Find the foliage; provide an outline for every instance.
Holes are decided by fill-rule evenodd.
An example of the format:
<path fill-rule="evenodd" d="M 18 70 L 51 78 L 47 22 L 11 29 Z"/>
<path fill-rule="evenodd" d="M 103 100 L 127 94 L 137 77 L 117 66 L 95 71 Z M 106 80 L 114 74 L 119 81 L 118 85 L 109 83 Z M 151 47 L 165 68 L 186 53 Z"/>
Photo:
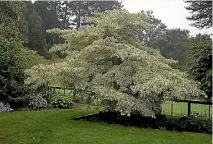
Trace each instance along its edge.
<path fill-rule="evenodd" d="M 88 101 L 87 102 L 88 98 L 83 97 L 76 93 L 75 95 L 74 93 L 72 100 L 74 101 L 72 102 L 79 103 L 87 103 Z"/>
<path fill-rule="evenodd" d="M 1 19 L 0 28 L 1 33 L 0 36 L 0 96 L 0 101 L 8 102 L 13 108 L 18 108 L 18 107 L 26 105 L 29 99 L 28 92 L 29 94 L 29 89 L 24 84 L 25 75 L 24 73 L 24 69 L 29 68 L 34 65 L 38 64 L 42 61 L 42 57 L 38 56 L 35 52 L 26 50 L 22 44 L 25 40 L 26 43 L 26 30 L 24 10 L 26 8 L 24 2 L 16 2 L 4 1 L 0 3 L 0 11 L 1 11 L 0 15 Z"/>
<path fill-rule="evenodd" d="M 212 27 L 212 1 L 208 1 L 208 0 L 206 1 L 185 1 L 190 4 L 189 5 L 189 6 L 185 8 L 190 11 L 191 14 L 192 12 L 192 16 L 188 17 L 187 19 L 194 21 L 195 22 L 191 25 L 196 27 L 199 28 L 208 28 Z"/>
<path fill-rule="evenodd" d="M 161 129 L 166 130 L 179 131 L 184 132 L 182 131 L 201 133 L 206 133 L 211 134 L 212 132 L 212 127 L 211 120 L 209 119 L 204 119 L 198 115 L 193 115 L 189 117 L 183 116 L 185 117 L 175 118 L 167 117 L 164 115 L 157 115 L 155 119 L 151 117 L 146 117 L 138 115 L 131 115 L 130 117 L 126 116 L 122 116 L 120 113 L 112 112 L 99 112 L 99 114 L 89 115 L 75 118 L 73 119 L 80 120 L 85 120 L 99 122 L 106 122 L 112 124 L 120 124 L 124 125 L 131 126 L 146 128 Z"/>
<path fill-rule="evenodd" d="M 67 96 L 66 94 L 66 96 L 62 94 L 58 94 L 52 98 L 51 103 L 51 107 L 56 108 L 65 108 L 65 109 L 69 108 L 73 108 L 74 102 L 73 104 L 72 97 L 73 96 Z"/>
<path fill-rule="evenodd" d="M 0 34 L 0 96 L 0 101 L 9 102 L 9 103 L 13 108 L 15 104 L 20 102 L 20 105 L 25 99 L 25 95 L 27 91 L 26 87 L 24 85 L 24 77 L 25 79 L 23 68 L 22 61 L 23 63 L 23 57 L 21 52 L 23 47 L 21 41 L 23 37 L 18 26 L 17 26 L 22 19 L 22 9 L 24 8 L 24 4 L 23 2 L 1 1 L 0 4 L 0 15 L 1 19 L 0 28 L 1 33 Z"/>
<path fill-rule="evenodd" d="M 212 97 L 212 41 L 209 35 L 200 35 L 200 34 L 193 38 L 191 39 L 189 44 L 191 48 L 188 55 L 188 61 L 189 59 L 188 65 L 192 63 L 192 65 L 189 70 L 193 72 L 192 73 L 195 77 L 196 80 L 200 81 L 202 85 L 202 89 L 206 92 L 208 96 L 209 101 Z M 189 6 L 185 8 L 189 10 L 190 10 L 192 14 L 193 15 L 187 19 L 192 20 L 193 20 L 195 24 L 191 24 L 198 28 L 208 28 L 212 27 L 212 1 L 187 1 L 188 4 L 189 2 Z"/>
<path fill-rule="evenodd" d="M 18 24 L 20 22 L 22 15 L 22 9 L 24 8 L 24 4 L 21 2 L 5 1 L 1 1 L 0 4 L 0 15 L 1 21 L 0 26 L 1 36 L 3 36 L 7 39 L 18 38 L 20 39 L 22 36 L 20 32 L 19 31 L 19 26 L 18 28 L 16 24 Z"/>
<path fill-rule="evenodd" d="M 24 48 L 22 49 L 21 50 L 21 55 L 23 56 L 21 64 L 23 65 L 24 69 L 30 68 L 35 65 L 39 64 L 44 63 L 46 62 L 44 58 L 44 57 L 41 56 L 35 51 Z"/>
<path fill-rule="evenodd" d="M 47 106 L 47 101 L 41 96 L 40 95 L 32 97 L 32 100 L 30 100 L 28 107 L 34 110 L 43 109 L 41 108 L 46 108 Z"/>
<path fill-rule="evenodd" d="M 46 58 L 51 60 L 51 54 L 53 53 L 47 53 L 46 49 L 47 50 L 49 49 L 49 45 L 52 46 L 55 44 L 63 43 L 64 41 L 63 39 L 58 37 L 58 34 L 45 34 L 45 31 L 42 31 L 42 29 L 46 30 L 48 29 L 57 28 L 61 28 L 65 29 L 78 27 L 89 24 L 85 22 L 86 18 L 91 16 L 94 11 L 103 11 L 115 9 L 118 9 L 122 7 L 120 2 L 116 1 L 87 1 L 83 2 L 79 1 L 35 1 L 35 3 L 29 2 L 25 2 L 27 6 L 26 15 L 32 14 L 33 10 L 39 15 L 35 17 L 35 12 L 34 14 L 33 21 L 37 20 L 37 23 L 33 22 L 32 24 L 29 24 L 29 30 L 33 28 L 34 33 L 29 33 L 29 38 L 33 41 L 29 43 L 28 47 L 32 47 L 36 45 L 35 51 L 36 50 Z M 46 38 L 46 43 L 49 44 L 45 46 L 44 43 L 45 40 L 44 35 Z M 62 53 L 55 53 L 61 57 L 64 57 L 60 54 Z M 38 17 L 42 18 L 38 21 Z M 30 20 L 28 17 L 28 21 Z"/>
<path fill-rule="evenodd" d="M 212 41 L 209 35 L 200 35 L 200 34 L 195 37 L 192 37 L 189 41 L 189 51 L 187 55 L 186 66 L 190 72 L 194 75 L 195 79 L 201 82 L 202 87 L 200 88 L 205 91 L 209 98 L 213 97 L 212 96 Z"/>
<path fill-rule="evenodd" d="M 34 6 L 35 10 L 42 19 L 42 20 L 44 24 L 44 29 L 47 30 L 45 29 L 50 29 L 58 27 L 61 27 L 61 23 L 59 19 L 59 14 L 58 14 L 61 8 L 61 1 L 35 1 Z"/>
<path fill-rule="evenodd" d="M 24 73 L 24 69 L 23 69 L 26 65 L 23 64 L 29 64 L 24 59 L 24 55 L 22 55 L 23 47 L 22 45 L 14 40 L 15 41 L 8 41 L 3 38 L 0 36 L 0 86 L 0 91 L 1 95 L 0 100 L 2 101 L 9 102 L 12 107 L 17 107 L 19 105 L 24 105 L 28 98 L 26 96 L 28 89 L 24 84 L 25 75 Z"/>
<path fill-rule="evenodd" d="M 155 41 L 155 47 L 157 47 L 160 51 L 163 57 L 164 56 L 166 58 L 171 58 L 177 60 L 181 63 L 183 63 L 184 58 L 186 53 L 187 53 L 188 49 L 187 41 L 189 38 L 189 32 L 188 30 L 174 29 L 167 29 L 164 34 L 162 34 L 160 38 Z"/>
<path fill-rule="evenodd" d="M 80 26 L 87 25 L 86 21 L 85 21 L 87 17 L 91 17 L 92 13 L 95 11 L 99 11 L 103 12 L 107 10 L 118 9 L 122 8 L 121 2 L 115 1 L 54 1 L 42 2 L 36 1 L 34 5 L 35 5 L 36 10 L 38 13 L 42 18 L 46 29 L 57 28 L 62 28 L 64 29 L 76 27 L 79 28 Z"/>
<path fill-rule="evenodd" d="M 160 55 L 158 51 L 142 46 L 140 41 L 135 35 L 136 30 L 150 27 L 147 16 L 141 13 L 133 14 L 126 11 L 116 10 L 114 11 L 108 11 L 104 13 L 96 13 L 93 17 L 88 19 L 88 22 L 92 23 L 96 26 L 91 26 L 83 27 L 78 30 L 63 30 L 55 29 L 48 31 L 51 33 L 56 33 L 61 34 L 66 41 L 64 44 L 60 44 L 53 47 L 51 51 L 63 51 L 68 55 L 63 62 L 57 63 L 50 65 L 40 65 L 32 67 L 31 69 L 26 71 L 30 76 L 26 81 L 27 84 L 32 84 L 37 87 L 46 82 L 51 83 L 55 81 L 60 81 L 64 85 L 68 87 L 74 87 L 78 92 L 80 96 L 87 97 L 91 99 L 99 99 L 108 111 L 117 111 L 124 114 L 128 114 L 138 112 L 143 115 L 148 116 L 155 116 L 155 114 L 159 112 L 162 100 L 167 99 L 190 99 L 201 95 L 205 95 L 203 91 L 199 90 L 198 86 L 195 81 L 188 79 L 187 74 L 171 67 L 171 65 L 177 63 L 174 60 L 166 59 Z"/>
<path fill-rule="evenodd" d="M 140 40 L 144 42 L 144 45 L 149 47 L 152 48 L 159 50 L 161 52 L 158 42 L 162 37 L 165 37 L 165 33 L 167 30 L 167 26 L 158 19 L 153 15 L 153 11 L 141 11 L 141 13 L 146 14 L 148 18 L 149 23 L 153 26 L 145 29 L 140 29 L 136 32 Z"/>
<path fill-rule="evenodd" d="M 171 58 L 175 60 L 178 60 L 180 64 L 182 64 L 185 55 L 188 49 L 187 45 L 187 41 L 189 37 L 189 31 L 187 30 L 182 30 L 177 28 L 175 29 L 168 29 L 167 26 L 154 16 L 152 11 L 141 11 L 141 13 L 146 14 L 148 18 L 149 23 L 153 26 L 145 29 L 138 29 L 136 33 L 139 38 L 144 44 L 144 45 L 154 49 L 157 50 L 159 50 L 163 57 L 164 56 L 166 58 Z M 180 69 L 181 67 L 180 68 L 181 65 L 179 65 Z"/>
<path fill-rule="evenodd" d="M 34 9 L 30 15 L 29 14 L 28 24 L 29 46 L 32 49 L 38 51 L 38 53 L 45 55 L 44 54 L 46 45 L 45 32 L 44 28 L 43 27 L 43 23 L 41 17 L 37 14 L 35 10 Z"/>
<path fill-rule="evenodd" d="M 77 28 L 90 24 L 85 20 L 89 17 L 91 17 L 94 12 L 104 12 L 108 10 L 119 9 L 123 8 L 122 7 L 121 2 L 117 1 L 81 1 L 71 1 L 70 4 L 69 3 L 73 16 L 76 18 L 72 19 L 71 25 Z"/>
<path fill-rule="evenodd" d="M 185 116 L 178 119 L 175 119 L 171 118 L 163 119 L 158 122 L 161 128 L 164 128 L 168 130 L 184 131 L 200 133 L 206 133 L 211 134 L 212 132 L 212 124 L 211 120 L 206 120 L 201 117 L 194 116 L 190 116 L 190 117 Z"/>
<path fill-rule="evenodd" d="M 4 103 L 0 102 L 0 112 L 8 112 L 13 110 L 14 109 L 10 108 L 10 106 L 7 102 L 6 106 Z"/>

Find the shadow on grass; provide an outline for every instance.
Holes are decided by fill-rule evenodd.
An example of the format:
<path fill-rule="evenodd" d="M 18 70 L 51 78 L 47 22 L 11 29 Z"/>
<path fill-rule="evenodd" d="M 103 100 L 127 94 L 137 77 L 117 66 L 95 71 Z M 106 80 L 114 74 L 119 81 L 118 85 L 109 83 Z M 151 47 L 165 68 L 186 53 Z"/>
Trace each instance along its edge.
<path fill-rule="evenodd" d="M 95 122 L 102 122 L 110 124 L 121 124 L 121 125 L 137 127 L 141 128 L 145 128 L 160 129 L 173 131 L 186 132 L 204 133 L 211 134 L 212 132 L 212 125 L 210 120 L 206 120 L 196 119 L 189 117 L 183 117 L 177 118 L 171 117 L 167 117 L 164 115 L 160 115 L 155 118 L 149 117 L 145 117 L 138 115 L 131 115 L 130 117 L 126 116 L 120 115 L 120 113 L 114 112 L 107 112 L 101 111 L 97 114 L 86 115 L 84 116 L 72 118 L 75 120 L 83 120 Z"/>

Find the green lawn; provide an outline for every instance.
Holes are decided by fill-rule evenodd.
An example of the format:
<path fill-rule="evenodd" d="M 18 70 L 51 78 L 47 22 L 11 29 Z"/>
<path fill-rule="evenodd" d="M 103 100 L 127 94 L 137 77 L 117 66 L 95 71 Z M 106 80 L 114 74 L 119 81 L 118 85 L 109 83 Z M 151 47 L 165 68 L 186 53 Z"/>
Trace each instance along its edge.
<path fill-rule="evenodd" d="M 173 116 L 180 116 L 187 115 L 188 108 L 188 104 L 186 103 L 181 102 L 177 103 L 173 102 Z M 204 115 L 202 116 L 206 115 L 208 118 L 209 110 L 208 111 L 209 106 L 208 105 L 198 104 L 191 104 L 191 113 L 195 112 L 201 114 L 199 115 Z M 162 113 L 167 115 L 171 115 L 171 103 L 165 103 L 167 104 L 163 104 L 162 111 Z M 212 109 L 211 107 L 211 111 L 212 113 Z"/>
<path fill-rule="evenodd" d="M 60 95 L 71 96 L 72 96 L 71 90 L 65 90 L 65 91 L 62 89 L 56 89 L 56 93 Z"/>
<path fill-rule="evenodd" d="M 78 108 L 70 110 L 54 110 L 32 111 L 19 111 L 8 113 L 0 113 L 0 144 L 62 144 L 211 144 L 211 135 L 198 134 L 173 132 L 169 131 L 146 129 L 141 129 L 132 127 L 128 127 L 117 125 L 111 125 L 103 123 L 97 123 L 82 121 L 71 120 L 71 117 L 74 117 L 89 113 L 95 112 L 95 110 L 87 110 L 82 108 Z"/>

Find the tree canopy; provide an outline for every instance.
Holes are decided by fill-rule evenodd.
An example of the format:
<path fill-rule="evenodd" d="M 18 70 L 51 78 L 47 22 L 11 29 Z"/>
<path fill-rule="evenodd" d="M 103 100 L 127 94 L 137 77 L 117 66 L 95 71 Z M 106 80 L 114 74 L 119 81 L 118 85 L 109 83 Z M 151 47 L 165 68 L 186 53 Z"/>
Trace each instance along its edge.
<path fill-rule="evenodd" d="M 188 79 L 187 74 L 171 67 L 178 61 L 166 59 L 159 54 L 159 52 L 147 47 L 143 46 L 135 34 L 136 30 L 141 29 L 148 28 L 152 26 L 149 22 L 148 18 L 145 14 L 141 13 L 136 14 L 125 11 L 114 10 L 103 13 L 97 13 L 92 17 L 88 19 L 88 23 L 92 23 L 95 25 L 83 27 L 78 30 L 65 30 L 55 29 L 49 30 L 49 33 L 56 33 L 61 35 L 65 40 L 64 44 L 55 45 L 51 50 L 54 51 L 62 51 L 68 55 L 63 62 L 51 64 L 52 65 L 37 65 L 26 71 L 29 77 L 26 81 L 26 83 L 37 87 L 44 83 L 50 83 L 55 81 L 60 82 L 65 86 L 73 87 L 78 94 L 83 97 L 88 97 L 92 99 L 97 99 L 104 105 L 106 110 L 121 112 L 123 114 L 139 113 L 146 116 L 154 116 L 159 112 L 161 101 L 166 100 L 198 98 L 201 95 L 205 96 L 204 92 L 199 89 L 197 84 L 195 81 Z"/>
<path fill-rule="evenodd" d="M 212 41 L 209 35 L 202 35 L 200 34 L 195 37 L 190 38 L 189 43 L 189 52 L 187 53 L 186 66 L 190 72 L 191 73 L 192 73 L 196 80 L 200 81 L 202 86 L 201 88 L 205 91 L 209 98 L 209 100 L 211 99 L 212 95 Z"/>
<path fill-rule="evenodd" d="M 186 58 L 187 58 L 187 66 L 189 67 L 189 71 L 192 73 L 196 80 L 200 81 L 202 85 L 202 89 L 205 91 L 208 96 L 208 97 L 210 101 L 212 97 L 212 40 L 209 35 L 202 35 L 200 34 L 195 37 L 192 37 L 189 41 L 189 45 L 190 47 L 189 52 Z M 212 1 L 187 1 L 188 4 L 189 2 L 189 6 L 185 8 L 189 10 L 190 10 L 192 14 L 193 15 L 187 19 L 192 20 L 195 22 L 192 25 L 198 28 L 211 28 L 212 26 Z"/>
<path fill-rule="evenodd" d="M 23 104 L 23 103 L 19 101 L 24 101 L 26 92 L 26 88 L 24 85 L 25 74 L 24 73 L 24 69 L 28 68 L 36 64 L 37 60 L 43 60 L 41 56 L 40 58 L 36 53 L 32 51 L 28 51 L 23 47 L 22 43 L 25 39 L 23 33 L 22 33 L 25 28 L 21 25 L 23 22 L 23 9 L 25 8 L 25 4 L 22 2 L 0 1 L 0 20 L 1 18 L 0 27 L 0 101 L 9 102 L 13 107 L 16 103 Z"/>
<path fill-rule="evenodd" d="M 159 49 L 162 55 L 166 58 L 171 58 L 177 60 L 181 63 L 183 62 L 186 52 L 187 54 L 188 48 L 187 42 L 189 38 L 189 32 L 188 30 L 174 29 L 167 29 L 166 28 L 165 33 L 162 34 L 160 38 L 156 39 L 154 47 Z"/>
<path fill-rule="evenodd" d="M 42 55 L 45 51 L 46 41 L 43 25 L 43 23 L 41 17 L 33 10 L 29 17 L 28 22 L 28 28 L 29 38 L 28 36 L 29 42 L 29 47 L 34 50 L 35 50 Z"/>
<path fill-rule="evenodd" d="M 149 20 L 149 23 L 153 25 L 147 29 L 141 29 L 137 31 L 137 34 L 140 40 L 144 42 L 144 45 L 154 49 L 159 50 L 163 57 L 164 56 L 166 58 L 171 58 L 175 60 L 178 60 L 180 64 L 184 61 L 184 58 L 186 53 L 188 49 L 187 41 L 189 38 L 189 31 L 187 30 L 183 30 L 178 28 L 172 29 L 168 29 L 167 26 L 154 16 L 152 11 L 141 11 L 141 13 L 143 13 L 147 15 Z"/>
<path fill-rule="evenodd" d="M 191 26 L 194 26 L 198 28 L 208 28 L 212 27 L 212 0 L 206 1 L 185 1 L 190 5 L 186 7 L 187 11 L 188 9 L 192 15 L 190 17 L 186 18 L 195 22 L 191 24 L 193 25 Z"/>

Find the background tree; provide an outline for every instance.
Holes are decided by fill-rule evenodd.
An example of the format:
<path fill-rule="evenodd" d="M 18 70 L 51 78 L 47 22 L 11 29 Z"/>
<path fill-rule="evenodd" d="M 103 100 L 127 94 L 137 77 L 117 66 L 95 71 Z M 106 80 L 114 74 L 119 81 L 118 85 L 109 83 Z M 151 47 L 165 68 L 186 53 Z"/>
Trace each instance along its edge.
<path fill-rule="evenodd" d="M 193 13 L 192 14 L 190 17 L 186 18 L 195 22 L 191 25 L 196 27 L 199 28 L 208 28 L 212 27 L 212 0 L 208 0 L 210 1 L 187 1 L 185 2 L 189 4 L 190 5 L 185 8 L 191 12 L 189 13 Z"/>
<path fill-rule="evenodd" d="M 60 14 L 62 10 L 62 6 L 63 2 L 61 1 L 35 1 L 34 5 L 34 9 L 38 14 L 41 18 L 43 23 L 43 28 L 44 30 L 42 35 L 45 35 L 46 42 L 47 44 L 45 48 L 46 52 L 45 53 L 45 57 L 48 59 L 53 59 L 52 55 L 54 54 L 47 52 L 51 46 L 52 46 L 55 44 L 62 43 L 64 42 L 62 38 L 61 37 L 60 39 L 58 35 L 47 34 L 46 31 L 47 29 L 58 28 L 62 28 L 63 26 L 63 21 L 61 21 L 60 16 Z M 54 56 L 56 56 L 55 54 Z"/>
<path fill-rule="evenodd" d="M 0 60 L 0 101 L 7 102 L 14 108 L 15 107 L 23 106 L 28 99 L 27 93 L 29 89 L 24 85 L 24 81 L 25 77 L 24 70 L 26 68 L 27 64 L 32 66 L 28 61 L 32 55 L 27 51 L 23 47 L 22 43 L 24 39 L 22 30 L 26 28 L 24 24 L 24 28 L 20 26 L 23 22 L 23 13 L 25 8 L 25 3 L 21 2 L 1 1 L 0 4 Z M 39 64 L 34 62 L 36 62 L 36 58 L 38 58 L 36 53 L 35 52 L 33 56 L 34 64 Z M 40 57 L 39 58 L 41 61 Z"/>
<path fill-rule="evenodd" d="M 60 20 L 61 20 L 63 30 L 64 29 L 71 28 L 71 18 L 73 15 L 71 3 L 71 1 L 63 1 L 60 6 L 59 15 Z"/>
<path fill-rule="evenodd" d="M 21 99 L 24 95 L 23 96 L 24 90 L 24 73 L 20 69 L 22 66 L 20 62 L 21 57 L 20 56 L 20 51 L 19 47 L 21 34 L 16 24 L 21 20 L 22 14 L 21 12 L 24 7 L 24 3 L 20 2 L 11 2 L 1 1 L 0 4 L 0 16 L 1 20 L 0 25 L 0 32 L 1 30 L 0 37 L 0 101 L 9 102 L 11 103 L 9 104 L 14 104 L 16 100 Z"/>
<path fill-rule="evenodd" d="M 74 17 L 74 19 L 72 19 L 72 25 L 77 28 L 80 28 L 78 27 L 88 25 L 88 23 L 86 23 L 86 18 L 91 17 L 93 12 L 104 12 L 108 10 L 119 9 L 121 9 L 123 7 L 121 3 L 122 2 L 114 1 L 71 1 L 70 4 L 72 8 L 72 12 Z"/>
<path fill-rule="evenodd" d="M 59 1 L 35 1 L 34 6 L 35 11 L 37 12 L 40 17 L 41 17 L 44 24 L 44 28 L 45 30 L 55 28 L 60 28 L 61 26 L 61 22 L 59 20 L 59 14 L 58 14 L 61 7 L 61 2 Z"/>
<path fill-rule="evenodd" d="M 202 89 L 207 93 L 209 99 L 207 100 L 211 100 L 212 96 L 212 39 L 207 35 L 202 35 L 198 34 L 195 38 L 191 38 L 190 42 L 189 40 L 190 50 L 188 55 L 189 59 L 187 63 L 187 67 L 190 63 L 193 66 L 188 70 L 194 75 L 196 80 L 200 81 L 202 85 Z M 189 5 L 186 9 L 191 11 L 192 15 L 192 16 L 187 19 L 192 20 L 195 22 L 192 25 L 198 28 L 208 28 L 212 27 L 212 1 L 188 1 L 186 2 L 190 4 Z"/>
<path fill-rule="evenodd" d="M 27 28 L 26 33 L 27 37 L 27 41 L 24 44 L 24 46 L 28 47 L 30 49 L 37 51 L 40 55 L 45 56 L 46 56 L 48 48 L 47 50 L 47 47 L 45 33 L 45 28 L 42 19 L 35 10 L 34 5 L 31 1 L 27 1 L 25 2 L 24 2 L 26 6 L 23 13 L 24 17 L 25 24 Z"/>
<path fill-rule="evenodd" d="M 208 96 L 209 100 L 211 99 L 212 95 L 212 40 L 209 35 L 202 35 L 200 34 L 195 37 L 190 38 L 189 43 L 189 52 L 187 53 L 186 66 L 187 67 L 189 72 L 193 75 L 196 80 L 200 81 L 202 86 L 201 88 L 205 91 Z"/>
<path fill-rule="evenodd" d="M 171 58 L 175 60 L 177 60 L 181 63 L 183 62 L 185 54 L 187 53 L 188 48 L 187 41 L 189 38 L 189 32 L 188 30 L 174 29 L 167 29 L 164 34 L 162 34 L 160 38 L 156 39 L 155 43 L 155 47 L 157 47 L 160 51 L 163 57 L 164 56 L 166 58 Z"/>
<path fill-rule="evenodd" d="M 45 47 L 46 49 L 46 43 L 45 32 L 43 27 L 43 23 L 41 17 L 33 10 L 31 14 L 29 15 L 28 24 L 29 45 L 28 46 L 32 49 L 37 51 L 40 55 L 44 55 L 45 51 L 46 53 Z"/>
<path fill-rule="evenodd" d="M 164 35 L 165 37 L 165 33 L 167 29 L 167 26 L 161 22 L 162 21 L 158 19 L 154 16 L 153 11 L 142 11 L 140 12 L 148 16 L 148 19 L 149 23 L 153 25 L 154 26 L 145 29 L 141 29 L 136 32 L 136 33 L 141 41 L 147 46 L 155 49 L 160 51 L 158 42 L 160 38 L 161 39 Z"/>
<path fill-rule="evenodd" d="M 45 30 L 55 28 L 61 28 L 66 29 L 77 28 L 84 25 L 88 25 L 85 22 L 86 18 L 91 16 L 93 11 L 103 11 L 115 9 L 118 9 L 122 7 L 120 2 L 116 1 L 62 1 L 35 1 L 35 3 L 30 2 L 26 2 L 28 11 L 28 15 L 27 17 L 35 10 L 42 20 L 42 21 L 40 20 L 40 24 L 37 23 L 36 25 L 31 23 L 29 27 L 38 27 L 36 31 L 35 32 L 35 28 L 33 33 L 36 33 L 36 35 L 37 39 L 35 39 L 34 40 L 35 34 L 29 33 L 29 39 L 33 39 L 33 44 L 29 43 L 28 47 L 32 47 L 32 45 L 40 45 L 35 49 L 41 54 L 46 56 L 44 57 L 48 58 L 50 57 L 45 55 L 50 55 L 51 54 L 46 52 L 52 45 L 62 43 L 65 41 L 56 34 L 47 34 L 46 35 Z M 47 44 L 44 49 L 44 45 L 45 45 L 43 40 L 38 43 L 36 41 L 45 36 L 46 38 L 46 42 Z M 38 21 L 39 18 L 33 13 L 35 19 Z M 42 34 L 42 29 L 44 29 L 44 31 Z M 43 20 L 43 26 L 42 26 L 42 22 Z"/>
<path fill-rule="evenodd" d="M 189 32 L 188 30 L 174 29 L 168 29 L 166 25 L 162 23 L 160 19 L 155 18 L 152 11 L 141 11 L 141 13 L 146 14 L 148 17 L 148 22 L 154 26 L 145 29 L 141 29 L 136 32 L 136 34 L 143 43 L 144 45 L 152 48 L 159 51 L 163 56 L 167 58 L 171 58 L 175 60 L 177 60 L 181 63 L 183 62 L 184 56 L 186 53 L 188 48 L 187 41 L 189 37 Z"/>
<path fill-rule="evenodd" d="M 130 13 L 127 11 L 109 11 L 105 13 L 98 13 L 88 19 L 87 23 L 94 23 L 95 26 L 82 27 L 77 30 L 63 30 L 55 29 L 48 31 L 51 33 L 61 34 L 66 41 L 64 44 L 57 45 L 52 48 L 52 51 L 64 51 L 67 55 L 63 62 L 57 63 L 50 65 L 41 65 L 35 66 L 26 72 L 31 76 L 26 81 L 27 84 L 32 84 L 35 88 L 45 83 L 58 82 L 64 86 L 73 87 L 76 93 L 83 97 L 92 100 L 98 99 L 100 103 L 104 106 L 106 111 L 115 111 L 126 114 L 138 113 L 147 116 L 153 116 L 160 113 L 162 99 L 163 100 L 185 99 L 198 98 L 197 96 L 204 95 L 203 91 L 199 90 L 198 86 L 195 81 L 188 79 L 187 74 L 171 67 L 172 64 L 176 63 L 177 61 L 166 59 L 159 54 L 159 52 L 147 47 L 141 45 L 140 41 L 135 34 L 136 30 L 147 28 L 151 26 L 146 15 Z"/>

